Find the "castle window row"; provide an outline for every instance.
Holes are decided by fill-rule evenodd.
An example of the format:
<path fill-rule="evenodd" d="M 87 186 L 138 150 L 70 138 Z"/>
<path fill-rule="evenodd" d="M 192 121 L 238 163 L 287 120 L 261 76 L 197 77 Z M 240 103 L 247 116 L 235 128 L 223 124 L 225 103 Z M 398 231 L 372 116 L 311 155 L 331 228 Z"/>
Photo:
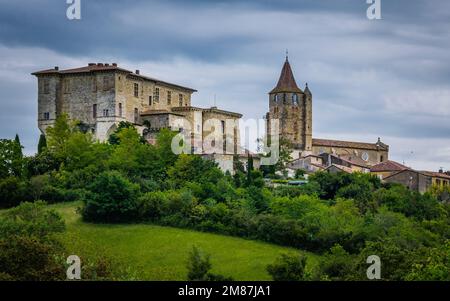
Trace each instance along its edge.
<path fill-rule="evenodd" d="M 287 93 L 282 93 L 284 94 L 275 94 L 274 98 L 274 102 L 278 104 L 279 103 L 287 104 L 288 102 L 288 97 Z M 299 105 L 299 95 L 295 93 L 293 94 L 292 94 L 290 99 L 291 103 L 295 105 Z"/>

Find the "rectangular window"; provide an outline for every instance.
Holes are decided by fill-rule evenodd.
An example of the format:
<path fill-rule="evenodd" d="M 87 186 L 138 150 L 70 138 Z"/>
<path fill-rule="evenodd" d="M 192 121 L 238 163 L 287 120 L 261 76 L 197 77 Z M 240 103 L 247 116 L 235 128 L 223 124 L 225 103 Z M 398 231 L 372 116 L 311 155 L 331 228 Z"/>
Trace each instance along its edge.
<path fill-rule="evenodd" d="M 172 92 L 171 91 L 167 91 L 167 104 L 170 105 L 171 105 L 171 100 Z"/>
<path fill-rule="evenodd" d="M 138 108 L 135 108 L 134 111 L 134 122 L 137 123 L 138 123 L 139 119 L 139 113 Z"/>
<path fill-rule="evenodd" d="M 48 94 L 49 92 L 49 79 L 44 79 L 43 82 L 43 92 L 44 94 Z"/>
<path fill-rule="evenodd" d="M 122 111 L 122 103 L 117 104 L 119 105 L 119 117 L 122 117 L 123 112 Z"/>
<path fill-rule="evenodd" d="M 109 78 L 106 76 L 104 76 L 103 79 L 103 90 L 106 91 L 109 89 Z"/>
<path fill-rule="evenodd" d="M 44 115 L 44 120 L 49 120 L 50 119 L 50 115 L 49 112 L 46 112 L 42 115 Z"/>
<path fill-rule="evenodd" d="M 159 102 L 160 89 L 159 88 L 155 88 L 154 92 L 153 99 L 155 103 L 158 102 Z"/>
<path fill-rule="evenodd" d="M 139 97 L 139 85 L 138 83 L 134 83 L 134 97 Z"/>
<path fill-rule="evenodd" d="M 152 104 L 152 96 L 149 96 L 149 106 L 153 105 Z"/>
<path fill-rule="evenodd" d="M 70 79 L 67 79 L 64 84 L 64 93 L 66 94 L 70 93 Z"/>
<path fill-rule="evenodd" d="M 108 109 L 104 109 L 103 111 L 103 115 L 104 117 L 108 117 L 109 115 L 109 110 Z"/>
<path fill-rule="evenodd" d="M 183 94 L 179 94 L 179 106 L 182 107 L 183 105 Z"/>
<path fill-rule="evenodd" d="M 97 104 L 94 104 L 93 107 L 93 118 L 97 118 Z"/>
<path fill-rule="evenodd" d="M 92 79 L 92 84 L 91 82 L 92 88 L 92 92 L 97 92 L 97 81 L 95 77 L 95 75 Z"/>

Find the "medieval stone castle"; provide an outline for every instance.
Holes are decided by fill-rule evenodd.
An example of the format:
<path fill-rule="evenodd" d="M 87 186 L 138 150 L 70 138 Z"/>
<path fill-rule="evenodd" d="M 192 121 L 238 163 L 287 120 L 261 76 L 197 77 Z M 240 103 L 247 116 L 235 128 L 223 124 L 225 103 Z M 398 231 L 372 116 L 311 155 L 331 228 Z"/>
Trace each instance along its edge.
<path fill-rule="evenodd" d="M 110 134 L 114 132 L 121 121 L 132 122 L 151 144 L 157 132 L 163 128 L 179 131 L 189 129 L 190 145 L 193 153 L 206 155 L 204 140 L 213 133 L 211 142 L 214 152 L 208 152 L 223 170 L 233 171 L 233 156 L 240 155 L 244 161 L 249 152 L 243 154 L 240 146 L 239 121 L 241 114 L 220 109 L 216 107 L 200 108 L 191 105 L 191 96 L 197 90 L 142 75 L 138 69 L 134 72 L 121 68 L 117 64 L 92 63 L 80 68 L 61 70 L 57 67 L 33 73 L 38 79 L 38 127 L 44 135 L 47 127 L 52 125 L 59 114 L 66 113 L 72 119 L 79 120 L 85 129 L 91 132 L 100 141 L 106 140 Z M 312 122 L 312 94 L 307 84 L 303 91 L 297 85 L 287 56 L 278 83 L 269 93 L 269 111 L 266 116 L 269 133 L 271 124 L 270 120 L 279 119 L 280 136 L 293 146 L 293 161 L 289 167 L 293 169 L 300 168 L 310 171 L 320 170 L 326 167 L 347 168 L 359 168 L 363 171 L 371 166 L 388 160 L 389 147 L 379 140 L 375 143 L 366 143 L 318 139 L 313 139 Z M 210 120 L 214 120 L 215 124 L 208 124 Z"/>

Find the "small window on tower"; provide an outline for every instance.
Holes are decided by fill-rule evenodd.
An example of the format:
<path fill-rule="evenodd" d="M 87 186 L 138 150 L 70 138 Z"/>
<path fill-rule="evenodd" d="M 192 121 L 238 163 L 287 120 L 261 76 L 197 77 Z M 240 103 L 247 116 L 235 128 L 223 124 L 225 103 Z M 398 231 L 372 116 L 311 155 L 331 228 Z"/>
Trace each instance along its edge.
<path fill-rule="evenodd" d="M 134 97 L 139 97 L 139 85 L 138 83 L 134 83 Z"/>
<path fill-rule="evenodd" d="M 155 88 L 153 97 L 153 101 L 156 103 L 159 102 L 160 89 L 159 88 Z"/>
<path fill-rule="evenodd" d="M 44 79 L 43 82 L 43 92 L 44 94 L 48 94 L 49 92 L 49 79 Z"/>
<path fill-rule="evenodd" d="M 94 104 L 93 107 L 93 118 L 97 118 L 97 104 Z"/>
<path fill-rule="evenodd" d="M 148 101 L 150 107 L 152 104 L 152 96 L 149 96 L 149 103 Z"/>
<path fill-rule="evenodd" d="M 171 105 L 171 100 L 172 92 L 171 91 L 167 91 L 167 104 L 170 105 Z"/>

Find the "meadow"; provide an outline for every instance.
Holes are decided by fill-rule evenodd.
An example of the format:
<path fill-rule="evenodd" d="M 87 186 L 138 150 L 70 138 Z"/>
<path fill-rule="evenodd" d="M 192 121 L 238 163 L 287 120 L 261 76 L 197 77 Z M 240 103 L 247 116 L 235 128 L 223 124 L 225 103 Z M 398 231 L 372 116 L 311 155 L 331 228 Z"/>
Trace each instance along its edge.
<path fill-rule="evenodd" d="M 186 265 L 189 252 L 194 245 L 211 255 L 212 272 L 232 277 L 236 280 L 250 281 L 261 280 L 272 280 L 265 267 L 271 263 L 282 253 L 299 254 L 298 250 L 274 245 L 261 242 L 226 236 L 147 224 L 93 224 L 83 222 L 76 209 L 83 204 L 80 202 L 54 204 L 49 206 L 61 214 L 66 223 L 67 230 L 60 235 L 69 253 L 81 256 L 94 258 L 106 255 L 132 270 L 137 280 L 186 280 L 187 269 Z M 307 252 L 302 252 L 307 255 L 311 267 L 317 263 L 317 255 Z"/>

